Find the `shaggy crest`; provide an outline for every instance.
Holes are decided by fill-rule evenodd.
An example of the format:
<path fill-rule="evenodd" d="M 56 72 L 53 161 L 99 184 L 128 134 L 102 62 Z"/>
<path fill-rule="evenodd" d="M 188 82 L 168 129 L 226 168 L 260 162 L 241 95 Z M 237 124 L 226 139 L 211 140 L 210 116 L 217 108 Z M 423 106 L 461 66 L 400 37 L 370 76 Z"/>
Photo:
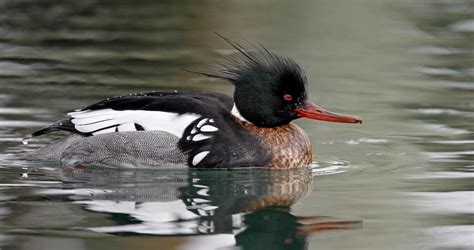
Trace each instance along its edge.
<path fill-rule="evenodd" d="M 221 63 L 213 70 L 217 73 L 206 73 L 191 71 L 190 72 L 210 77 L 228 80 L 236 85 L 246 84 L 255 84 L 254 78 L 262 78 L 267 79 L 271 78 L 275 79 L 276 77 L 280 81 L 302 84 L 303 86 L 307 86 L 307 80 L 303 70 L 301 68 L 296 62 L 289 58 L 280 56 L 270 51 L 261 44 L 259 42 L 258 46 L 248 42 L 253 49 L 252 51 L 248 50 L 238 43 L 216 33 L 221 38 L 239 52 L 241 56 L 238 58 L 227 58 L 225 63 Z"/>

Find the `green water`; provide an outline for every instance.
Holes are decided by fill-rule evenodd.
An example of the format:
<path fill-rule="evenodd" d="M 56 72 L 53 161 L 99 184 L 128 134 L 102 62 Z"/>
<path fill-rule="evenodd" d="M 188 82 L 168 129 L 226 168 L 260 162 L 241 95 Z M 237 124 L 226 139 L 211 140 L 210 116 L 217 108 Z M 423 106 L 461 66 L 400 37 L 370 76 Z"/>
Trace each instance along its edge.
<path fill-rule="evenodd" d="M 472 249 L 474 244 L 474 197 L 473 193 L 474 141 L 474 70 L 473 49 L 474 29 L 473 4 L 467 0 L 382 1 L 378 0 L 258 1 L 177 1 L 170 3 L 151 1 L 26 1 L 6 0 L 0 2 L 0 156 L 0 249 L 235 249 L 236 245 L 244 249 Z M 311 93 L 317 104 L 332 111 L 362 116 L 363 125 L 336 124 L 304 120 L 297 121 L 313 142 L 314 162 L 307 168 L 289 171 L 188 171 L 88 169 L 60 169 L 53 163 L 30 163 L 5 159 L 10 155 L 35 149 L 52 140 L 54 136 L 35 139 L 25 146 L 20 141 L 26 134 L 48 123 L 62 118 L 65 112 L 111 96 L 156 90 L 183 89 L 211 90 L 232 94 L 232 85 L 187 73 L 183 69 L 206 70 L 224 57 L 232 57 L 235 52 L 213 32 L 218 32 L 237 41 L 260 42 L 277 53 L 294 58 L 305 70 L 310 82 Z"/>

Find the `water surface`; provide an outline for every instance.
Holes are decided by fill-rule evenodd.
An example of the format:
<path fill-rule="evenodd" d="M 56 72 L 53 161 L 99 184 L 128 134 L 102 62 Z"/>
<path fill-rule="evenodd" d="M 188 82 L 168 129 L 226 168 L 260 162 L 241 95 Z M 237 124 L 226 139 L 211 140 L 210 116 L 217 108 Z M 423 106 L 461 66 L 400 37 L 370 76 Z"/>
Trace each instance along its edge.
<path fill-rule="evenodd" d="M 177 1 L 173 3 L 114 1 L 0 1 L 0 216 L 0 248 L 12 249 L 225 249 L 237 246 L 246 249 L 473 249 L 473 206 L 474 127 L 473 6 L 469 1 L 458 0 L 388 1 L 369 0 L 347 1 L 218 1 Z M 231 94 L 232 86 L 225 82 L 186 73 L 182 69 L 207 70 L 224 58 L 236 55 L 213 31 L 240 41 L 260 42 L 275 52 L 294 58 L 305 70 L 310 82 L 311 93 L 317 104 L 333 111 L 364 117 L 363 125 L 334 124 L 305 120 L 295 122 L 307 132 L 313 144 L 315 162 L 306 168 L 288 171 L 268 171 L 116 170 L 108 168 L 58 168 L 56 163 L 40 162 L 34 163 L 6 160 L 6 156 L 36 149 L 52 140 L 54 136 L 40 137 L 23 146 L 21 139 L 31 131 L 63 117 L 64 113 L 110 96 L 157 90 L 184 89 L 210 90 Z"/>

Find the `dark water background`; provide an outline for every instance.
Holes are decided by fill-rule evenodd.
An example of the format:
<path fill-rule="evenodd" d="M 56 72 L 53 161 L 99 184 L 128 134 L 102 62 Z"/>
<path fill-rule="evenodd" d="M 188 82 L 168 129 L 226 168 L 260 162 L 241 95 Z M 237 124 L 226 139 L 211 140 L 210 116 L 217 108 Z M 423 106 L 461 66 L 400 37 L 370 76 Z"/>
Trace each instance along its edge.
<path fill-rule="evenodd" d="M 474 65 L 473 58 L 474 6 L 469 0 L 451 0 L 259 1 L 76 1 L 28 1 L 2 0 L 0 7 L 0 249 L 226 249 L 237 245 L 245 249 L 472 249 L 474 244 L 473 208 L 474 130 Z M 236 53 L 212 32 L 216 31 L 238 41 L 260 42 L 275 52 L 294 58 L 306 71 L 316 103 L 330 110 L 363 116 L 364 124 L 360 126 L 300 120 L 296 122 L 306 131 L 313 143 L 315 162 L 307 169 L 287 171 L 173 171 L 90 169 L 59 169 L 52 163 L 31 163 L 5 160 L 7 155 L 36 149 L 55 137 L 36 138 L 25 147 L 20 140 L 32 130 L 63 117 L 65 112 L 110 96 L 164 89 L 197 89 L 233 93 L 231 84 L 186 73 L 182 69 L 205 70 L 224 57 L 231 57 Z"/>

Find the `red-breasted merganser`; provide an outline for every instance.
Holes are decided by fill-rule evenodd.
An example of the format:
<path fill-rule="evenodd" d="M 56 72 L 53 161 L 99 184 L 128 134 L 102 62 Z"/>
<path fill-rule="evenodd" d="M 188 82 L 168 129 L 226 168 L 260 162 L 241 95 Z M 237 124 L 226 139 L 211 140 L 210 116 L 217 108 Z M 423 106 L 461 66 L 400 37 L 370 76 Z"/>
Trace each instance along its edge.
<path fill-rule="evenodd" d="M 180 91 L 140 93 L 110 98 L 74 111 L 67 114 L 68 118 L 52 124 L 33 133 L 32 137 L 56 131 L 66 131 L 72 134 L 49 145 L 26 158 L 35 159 L 58 160 L 65 164 L 125 164 L 125 165 L 174 163 L 187 165 L 194 168 L 224 168 L 247 167 L 290 168 L 307 164 L 312 161 L 311 143 L 302 129 L 291 122 L 296 119 L 304 117 L 324 121 L 350 123 L 362 123 L 361 118 L 329 112 L 313 104 L 308 93 L 306 76 L 300 66 L 291 59 L 274 54 L 262 46 L 255 47 L 255 51 L 248 51 L 236 42 L 223 38 L 242 55 L 239 59 L 230 60 L 214 73 L 199 73 L 207 76 L 227 80 L 235 86 L 234 97 L 214 92 Z"/>

